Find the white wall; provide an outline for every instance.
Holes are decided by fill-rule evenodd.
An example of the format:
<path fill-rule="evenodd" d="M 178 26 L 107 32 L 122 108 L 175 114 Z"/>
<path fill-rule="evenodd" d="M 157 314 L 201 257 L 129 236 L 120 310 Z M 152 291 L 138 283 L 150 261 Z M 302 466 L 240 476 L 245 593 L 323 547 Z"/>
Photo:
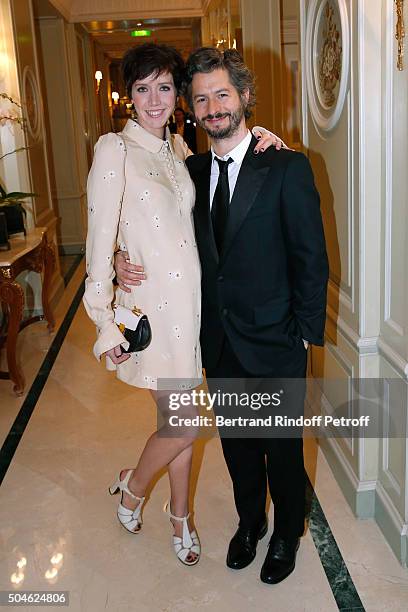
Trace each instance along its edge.
<path fill-rule="evenodd" d="M 378 344 L 380 377 L 406 381 L 408 377 L 408 196 L 408 70 L 405 55 L 405 69 L 401 72 L 396 69 L 398 43 L 395 39 L 395 12 L 393 0 L 383 1 L 382 23 L 382 115 L 381 132 L 382 136 L 381 165 L 381 264 L 380 285 L 381 289 L 380 312 L 380 335 Z M 401 437 L 381 440 L 378 459 L 378 473 L 376 517 L 383 531 L 388 537 L 393 548 L 404 562 L 408 564 L 408 479 L 407 442 L 408 424 L 406 407 L 408 403 L 408 396 L 405 384 L 398 390 L 393 380 L 386 386 L 389 391 L 384 407 L 384 426 L 391 428 L 395 419 L 396 393 L 404 393 L 405 410 L 400 417 L 405 421 Z M 405 24 L 408 20 L 408 8 L 405 2 Z"/>
<path fill-rule="evenodd" d="M 399 73 L 396 68 L 396 42 L 394 38 L 394 0 L 339 0 L 338 4 L 343 6 L 349 34 L 349 55 L 343 43 L 343 66 L 347 66 L 345 100 L 336 126 L 328 132 L 320 125 L 315 103 L 310 95 L 312 75 L 307 79 L 308 59 L 312 54 L 307 25 L 310 12 L 321 0 L 301 0 L 302 73 L 303 77 L 303 137 L 314 171 L 321 197 L 330 265 L 330 278 L 328 302 L 327 341 L 325 349 L 312 349 L 312 373 L 326 379 L 322 410 L 330 412 L 337 402 L 328 379 L 344 380 L 346 392 L 344 400 L 346 406 L 353 406 L 353 379 L 392 377 L 400 381 L 407 380 L 408 340 L 408 224 L 407 178 L 408 156 L 408 70 Z M 330 439 L 323 444 L 331 465 L 345 494 L 356 514 L 361 517 L 375 517 L 401 562 L 406 564 L 408 559 L 407 544 L 408 513 L 407 502 L 407 449 L 403 426 L 398 437 L 380 439 Z M 383 431 L 390 430 L 397 415 L 406 421 L 407 403 L 395 404 L 395 388 L 390 383 L 391 400 L 387 406 L 386 394 L 379 393 Z"/>

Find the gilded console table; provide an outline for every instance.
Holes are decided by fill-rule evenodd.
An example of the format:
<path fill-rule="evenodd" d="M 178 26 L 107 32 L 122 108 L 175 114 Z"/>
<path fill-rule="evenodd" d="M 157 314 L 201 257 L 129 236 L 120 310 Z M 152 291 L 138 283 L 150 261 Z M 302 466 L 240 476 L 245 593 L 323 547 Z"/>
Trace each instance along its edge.
<path fill-rule="evenodd" d="M 55 265 L 55 255 L 53 247 L 47 240 L 46 228 L 36 228 L 22 238 L 10 238 L 11 249 L 0 253 L 0 300 L 3 312 L 3 321 L 0 336 L 0 350 L 5 344 L 8 371 L 0 371 L 0 379 L 10 379 L 14 384 L 14 392 L 18 395 L 22 395 L 24 390 L 24 377 L 16 358 L 17 337 L 20 330 L 32 323 L 43 319 L 47 319 L 49 332 L 53 330 L 55 322 L 49 303 L 49 294 L 50 284 Z M 24 304 L 24 291 L 20 284 L 16 281 L 16 277 L 23 271 L 34 271 L 43 274 L 42 293 L 42 301 L 43 315 L 32 317 L 22 322 Z"/>

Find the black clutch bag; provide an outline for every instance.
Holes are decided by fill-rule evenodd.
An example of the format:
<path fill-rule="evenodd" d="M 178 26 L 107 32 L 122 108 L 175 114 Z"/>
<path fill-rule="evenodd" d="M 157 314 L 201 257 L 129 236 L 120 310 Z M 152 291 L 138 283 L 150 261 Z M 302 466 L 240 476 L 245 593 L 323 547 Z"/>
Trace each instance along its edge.
<path fill-rule="evenodd" d="M 143 314 L 141 310 L 136 307 L 132 309 L 119 305 L 114 305 L 114 311 L 115 315 L 114 320 L 122 334 L 129 343 L 129 347 L 127 350 L 122 349 L 123 352 L 128 353 L 139 352 L 145 349 L 149 346 L 152 337 L 150 324 L 147 315 Z"/>

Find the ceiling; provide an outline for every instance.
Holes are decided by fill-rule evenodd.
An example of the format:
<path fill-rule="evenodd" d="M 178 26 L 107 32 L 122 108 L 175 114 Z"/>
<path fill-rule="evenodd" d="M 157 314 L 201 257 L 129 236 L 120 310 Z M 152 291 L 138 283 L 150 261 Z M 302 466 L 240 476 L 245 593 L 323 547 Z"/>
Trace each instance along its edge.
<path fill-rule="evenodd" d="M 88 22 L 92 20 L 115 19 L 149 18 L 156 17 L 162 18 L 193 17 L 201 17 L 206 13 L 210 4 L 217 5 L 221 0 L 50 0 L 56 9 L 70 22 Z"/>
<path fill-rule="evenodd" d="M 200 18 L 171 18 L 167 19 L 151 18 L 152 19 L 130 20 L 94 21 L 86 22 L 82 24 L 97 43 L 102 46 L 105 54 L 111 59 L 120 59 L 128 48 L 146 42 L 166 43 L 175 46 L 184 56 L 188 56 L 192 49 L 200 44 Z M 152 34 L 148 37 L 132 37 L 131 32 L 135 30 L 150 30 Z"/>
<path fill-rule="evenodd" d="M 71 12 L 71 19 L 82 25 L 93 39 L 102 49 L 104 54 L 111 60 L 119 60 L 130 47 L 142 44 L 146 42 L 165 43 L 173 46 L 178 49 L 185 58 L 196 48 L 201 45 L 201 17 L 197 16 L 182 16 L 166 16 L 173 11 L 167 9 L 167 15 L 159 14 L 159 5 L 163 8 L 164 0 L 149 0 L 151 10 L 150 15 L 142 17 L 139 8 L 147 2 L 133 0 L 132 4 L 134 8 L 130 17 L 123 17 L 124 13 L 119 10 L 115 11 L 112 5 L 115 4 L 117 9 L 124 8 L 124 0 L 110 3 L 106 0 L 97 3 L 99 10 L 107 10 L 111 5 L 111 13 L 114 19 L 109 19 L 110 15 L 100 19 L 84 19 L 79 23 L 77 12 L 74 20 Z M 54 18 L 64 16 L 61 11 L 64 2 L 64 9 L 72 8 L 76 6 L 78 11 L 80 3 L 76 0 L 71 2 L 67 0 L 33 0 L 35 16 L 41 18 Z M 200 0 L 186 0 L 182 3 L 178 0 L 166 0 L 167 6 L 174 10 L 176 6 L 182 4 L 186 6 L 194 2 L 201 4 Z M 150 37 L 132 37 L 130 32 L 141 29 L 152 31 Z M 91 0 L 83 0 L 83 8 L 90 9 Z"/>

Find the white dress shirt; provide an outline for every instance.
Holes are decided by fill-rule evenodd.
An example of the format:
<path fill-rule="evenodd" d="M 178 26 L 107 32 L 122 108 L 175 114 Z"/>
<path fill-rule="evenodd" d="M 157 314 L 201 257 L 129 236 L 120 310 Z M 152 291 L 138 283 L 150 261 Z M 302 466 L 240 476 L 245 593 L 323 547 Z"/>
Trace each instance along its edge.
<path fill-rule="evenodd" d="M 222 160 L 225 161 L 232 157 L 233 161 L 228 165 L 228 174 L 230 197 L 230 201 L 231 201 L 242 163 L 251 141 L 252 135 L 249 129 L 245 137 L 235 148 L 225 155 L 221 157 L 216 155 L 212 147 L 211 146 L 212 160 L 210 182 L 210 207 L 211 209 L 214 195 L 218 181 L 219 173 L 219 165 L 215 158 L 217 157 Z"/>

